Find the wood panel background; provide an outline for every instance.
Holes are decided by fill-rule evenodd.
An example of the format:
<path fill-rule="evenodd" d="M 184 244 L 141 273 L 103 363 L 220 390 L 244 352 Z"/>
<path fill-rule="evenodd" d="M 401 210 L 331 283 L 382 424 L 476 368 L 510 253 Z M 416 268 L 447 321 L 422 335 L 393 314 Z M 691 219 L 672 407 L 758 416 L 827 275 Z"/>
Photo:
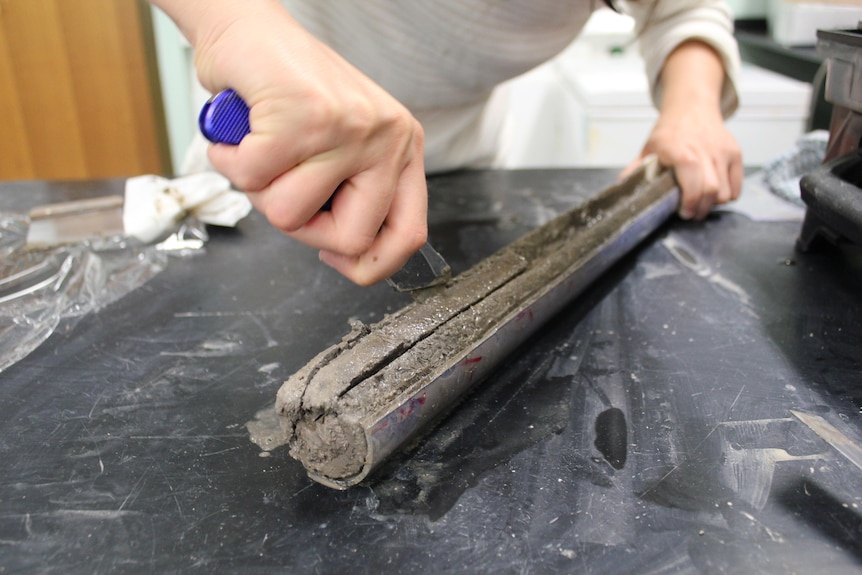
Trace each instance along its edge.
<path fill-rule="evenodd" d="M 170 171 L 163 116 L 151 48 L 151 31 L 147 4 L 141 0 L 0 0 L 0 179 L 71 179 L 127 176 L 145 173 L 165 174 Z"/>

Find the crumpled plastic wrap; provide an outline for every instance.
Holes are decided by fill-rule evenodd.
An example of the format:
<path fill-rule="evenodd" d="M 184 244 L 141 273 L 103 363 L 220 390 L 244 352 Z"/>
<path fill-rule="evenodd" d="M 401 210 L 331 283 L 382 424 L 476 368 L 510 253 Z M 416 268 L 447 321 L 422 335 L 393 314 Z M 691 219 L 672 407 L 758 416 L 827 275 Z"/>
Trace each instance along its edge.
<path fill-rule="evenodd" d="M 0 362 L 0 372 L 27 356 L 51 335 L 62 321 L 73 322 L 86 314 L 108 305 L 140 286 L 165 268 L 168 254 L 150 246 L 134 248 L 119 240 L 113 246 L 103 240 L 98 251 L 91 245 L 84 243 L 67 245 L 45 250 L 23 250 L 27 226 L 26 217 L 8 215 L 0 219 L 0 232 L 2 251 L 0 262 Z"/>
<path fill-rule="evenodd" d="M 741 214 L 754 221 L 801 221 L 805 218 L 806 207 L 801 198 L 799 183 L 804 175 L 818 168 L 823 162 L 830 133 L 823 131 L 813 131 L 801 136 L 788 151 L 774 158 L 758 170 L 750 174 L 744 179 L 742 193 L 738 200 L 717 207 L 717 211 L 727 211 Z"/>
<path fill-rule="evenodd" d="M 818 130 L 803 135 L 796 142 L 794 148 L 770 161 L 762 170 L 764 180 L 772 192 L 782 198 L 804 208 L 799 186 L 801 178 L 821 165 L 825 157 L 829 135 L 828 131 Z"/>
<path fill-rule="evenodd" d="M 173 257 L 186 257 L 202 253 L 208 240 L 204 222 L 232 226 L 252 209 L 245 195 L 230 190 L 226 180 L 216 174 L 170 180 L 149 175 L 127 180 L 124 210 L 125 236 L 104 237 L 42 249 L 28 249 L 26 244 L 29 219 L 25 214 L 0 213 L 0 371 L 7 369 L 31 353 L 50 337 L 61 323 L 68 328 L 85 315 L 109 305 L 141 286 L 166 268 Z"/>

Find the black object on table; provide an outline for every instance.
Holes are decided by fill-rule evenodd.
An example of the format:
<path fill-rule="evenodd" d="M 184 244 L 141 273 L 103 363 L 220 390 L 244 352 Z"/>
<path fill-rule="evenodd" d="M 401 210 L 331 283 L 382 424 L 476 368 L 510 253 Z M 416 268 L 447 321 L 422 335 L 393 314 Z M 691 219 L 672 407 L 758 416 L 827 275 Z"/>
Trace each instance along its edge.
<path fill-rule="evenodd" d="M 797 244 L 802 251 L 814 248 L 824 238 L 833 244 L 848 241 L 862 246 L 862 155 L 859 150 L 862 137 L 862 100 L 854 87 L 862 80 L 862 68 L 859 61 L 862 56 L 862 30 L 818 30 L 818 50 L 826 56 L 829 70 L 826 80 L 826 93 L 834 106 L 831 120 L 830 135 L 823 165 L 804 176 L 800 181 L 801 196 L 807 206 L 805 219 Z"/>
<path fill-rule="evenodd" d="M 805 572 L 858 573 L 862 567 L 862 471 L 790 412 L 817 414 L 857 446 L 862 440 L 862 291 L 862 255 L 853 247 L 807 255 L 793 252 L 799 223 L 757 223 L 735 214 L 717 213 L 704 223 L 671 222 L 610 271 L 525 346 L 409 453 L 401 455 L 368 483 L 340 493 L 317 484 L 280 448 L 263 457 L 244 425 L 272 404 L 282 380 L 347 331 L 348 317 L 371 322 L 408 301 L 384 285 L 359 289 L 319 263 L 315 252 L 281 236 L 255 212 L 234 231 L 213 230 L 204 255 L 172 259 L 164 271 L 120 300 L 57 331 L 30 355 L 0 374 L 0 573 L 246 572 L 253 573 L 466 573 Z M 615 173 L 591 170 L 461 172 L 431 179 L 431 240 L 458 272 L 612 181 Z M 22 211 L 37 203 L 120 190 L 120 181 L 70 185 L 33 182 L 0 184 L 1 211 Z"/>

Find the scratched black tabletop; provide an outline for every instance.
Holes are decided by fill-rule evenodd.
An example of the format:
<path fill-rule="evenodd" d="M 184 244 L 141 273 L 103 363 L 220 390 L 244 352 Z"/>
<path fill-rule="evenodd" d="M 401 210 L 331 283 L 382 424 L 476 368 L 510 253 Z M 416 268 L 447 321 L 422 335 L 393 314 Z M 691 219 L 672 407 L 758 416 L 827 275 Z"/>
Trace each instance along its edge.
<path fill-rule="evenodd" d="M 792 415 L 791 410 L 819 415 L 849 442 L 862 443 L 862 254 L 853 247 L 802 255 L 793 251 L 799 223 L 754 222 L 741 215 L 721 213 L 700 224 L 672 220 L 617 265 L 528 342 L 427 436 L 364 485 L 338 492 L 311 482 L 283 447 L 265 455 L 249 438 L 246 423 L 272 404 L 284 378 L 347 332 L 350 317 L 372 322 L 408 302 L 384 285 L 358 289 L 318 262 L 316 252 L 285 238 L 254 213 L 232 231 L 212 229 L 205 251 L 197 256 L 170 258 L 165 270 L 122 298 L 79 319 L 61 321 L 47 341 L 0 374 L 0 573 L 775 573 L 857 573 L 862 571 L 862 470 Z M 614 173 L 598 170 L 459 172 L 431 179 L 431 241 L 458 272 L 614 180 Z M 0 183 L 0 212 L 19 211 L 44 202 L 122 191 L 122 181 L 71 183 Z"/>

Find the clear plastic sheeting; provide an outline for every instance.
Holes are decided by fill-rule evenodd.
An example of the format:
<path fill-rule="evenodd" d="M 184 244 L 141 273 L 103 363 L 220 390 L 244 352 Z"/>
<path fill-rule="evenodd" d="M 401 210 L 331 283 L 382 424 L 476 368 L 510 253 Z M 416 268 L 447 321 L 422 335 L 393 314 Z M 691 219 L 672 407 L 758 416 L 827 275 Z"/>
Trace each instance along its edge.
<path fill-rule="evenodd" d="M 725 211 L 739 213 L 754 221 L 803 221 L 805 214 L 805 205 L 801 198 L 799 183 L 803 176 L 819 167 L 823 162 L 829 136 L 828 132 L 817 130 L 804 135 L 797 140 L 793 148 L 769 161 L 763 168 L 748 175 L 744 180 L 741 196 L 736 201 L 716 207 L 718 211 Z"/>
<path fill-rule="evenodd" d="M 154 247 L 158 250 L 176 256 L 190 256 L 202 253 L 209 237 L 204 224 L 199 221 L 192 218 L 182 223 L 177 230 L 170 234 Z"/>
<path fill-rule="evenodd" d="M 50 336 L 61 322 L 73 322 L 86 314 L 108 305 L 144 284 L 166 267 L 170 253 L 189 253 L 190 244 L 186 244 L 183 251 L 175 252 L 162 250 L 156 246 L 132 244 L 123 238 L 104 238 L 92 243 L 78 243 L 45 250 L 29 250 L 25 248 L 28 220 L 24 215 L 0 214 L 0 372 L 28 355 Z M 206 238 L 204 231 L 200 230 L 191 234 L 198 239 Z M 185 226 L 176 234 L 188 233 L 189 228 Z M 205 243 L 201 241 L 193 245 L 199 250 Z"/>
<path fill-rule="evenodd" d="M 764 180 L 772 192 L 780 197 L 802 207 L 806 207 L 801 197 L 799 184 L 802 176 L 818 168 L 823 162 L 826 154 L 829 137 L 829 133 L 822 130 L 806 133 L 797 140 L 793 149 L 769 162 L 762 170 Z"/>

